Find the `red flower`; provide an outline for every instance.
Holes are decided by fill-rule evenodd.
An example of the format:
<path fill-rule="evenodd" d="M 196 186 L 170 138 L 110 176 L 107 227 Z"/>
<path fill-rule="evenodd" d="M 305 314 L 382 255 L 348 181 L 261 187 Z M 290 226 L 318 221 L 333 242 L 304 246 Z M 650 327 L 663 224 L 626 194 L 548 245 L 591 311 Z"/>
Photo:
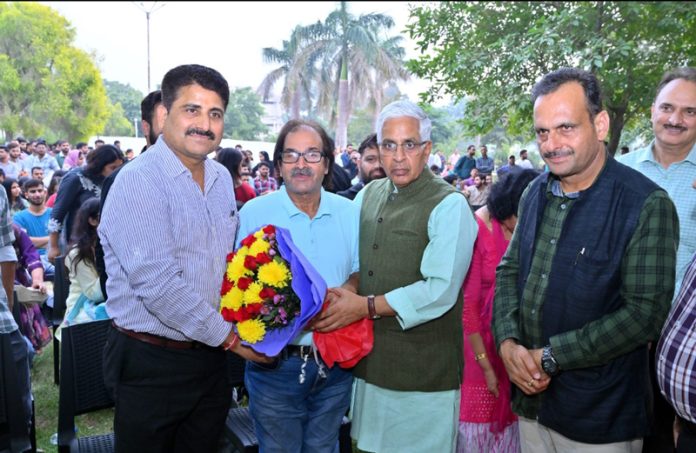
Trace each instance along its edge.
<path fill-rule="evenodd" d="M 263 252 L 256 255 L 255 259 L 258 265 L 261 265 L 269 263 L 273 260 L 272 259 L 267 253 Z"/>
<path fill-rule="evenodd" d="M 263 228 L 263 232 L 268 235 L 275 234 L 275 227 L 272 225 L 267 225 L 267 226 Z"/>
<path fill-rule="evenodd" d="M 244 264 L 245 268 L 249 269 L 250 270 L 256 270 L 256 269 L 258 265 L 256 260 L 254 257 L 247 255 L 245 258 Z"/>
<path fill-rule="evenodd" d="M 249 235 L 241 241 L 241 245 L 244 246 L 250 247 L 256 240 L 256 237 L 252 234 Z"/>
<path fill-rule="evenodd" d="M 221 313 L 223 317 L 224 320 L 230 322 L 236 321 L 235 317 L 234 316 L 234 311 L 228 308 L 222 308 Z"/>
<path fill-rule="evenodd" d="M 223 296 L 228 292 L 234 287 L 234 283 L 229 281 L 226 276 L 223 279 L 221 290 L 221 296 Z"/>
<path fill-rule="evenodd" d="M 240 277 L 237 282 L 237 286 L 239 289 L 244 291 L 247 290 L 250 285 L 254 281 L 250 278 L 246 277 Z"/>
<path fill-rule="evenodd" d="M 265 287 L 260 291 L 259 295 L 262 299 L 266 300 L 267 299 L 272 299 L 276 294 L 276 293 L 272 288 L 268 287 Z"/>
<path fill-rule="evenodd" d="M 249 315 L 251 317 L 253 317 L 259 314 L 263 305 L 264 304 L 259 303 L 257 304 L 253 304 L 243 307 Z"/>
<path fill-rule="evenodd" d="M 231 252 L 227 255 L 226 260 L 227 262 L 231 262 L 235 255 L 235 252 Z"/>

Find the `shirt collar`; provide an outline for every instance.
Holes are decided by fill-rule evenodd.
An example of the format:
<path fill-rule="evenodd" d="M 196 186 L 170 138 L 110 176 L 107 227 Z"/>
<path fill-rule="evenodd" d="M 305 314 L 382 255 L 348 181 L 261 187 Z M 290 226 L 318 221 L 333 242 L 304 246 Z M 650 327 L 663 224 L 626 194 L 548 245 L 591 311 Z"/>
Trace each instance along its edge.
<path fill-rule="evenodd" d="M 170 147 L 165 142 L 161 134 L 154 145 L 148 149 L 146 155 L 153 155 L 159 162 L 162 173 L 172 178 L 187 174 L 191 175 L 190 171 L 181 161 Z M 206 158 L 204 162 L 204 193 L 208 193 L 213 184 L 218 178 L 220 169 L 225 167 L 218 165 L 209 158 Z"/>
<path fill-rule="evenodd" d="M 299 209 L 297 207 L 287 193 L 286 186 L 282 185 L 278 190 L 281 194 L 282 198 L 282 205 L 289 217 L 293 217 L 297 215 L 303 215 L 307 216 L 307 214 Z M 316 214 L 312 220 L 317 219 L 325 215 L 331 215 L 329 207 L 328 197 L 323 187 L 321 189 L 320 204 Z"/>
<path fill-rule="evenodd" d="M 637 155 L 637 162 L 643 162 L 648 161 L 659 165 L 655 158 L 654 151 L 655 140 L 653 139 L 647 147 L 634 151 Z M 696 142 L 692 147 L 690 151 L 684 160 L 696 165 Z"/>

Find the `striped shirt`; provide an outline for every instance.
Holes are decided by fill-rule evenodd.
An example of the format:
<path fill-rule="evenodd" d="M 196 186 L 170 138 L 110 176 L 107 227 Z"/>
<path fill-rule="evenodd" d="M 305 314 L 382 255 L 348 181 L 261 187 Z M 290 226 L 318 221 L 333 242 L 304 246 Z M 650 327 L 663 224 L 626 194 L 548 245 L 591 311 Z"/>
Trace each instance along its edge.
<path fill-rule="evenodd" d="M 212 346 L 220 345 L 233 327 L 218 314 L 221 282 L 226 268 L 226 255 L 233 250 L 238 220 L 231 176 L 223 166 L 209 159 L 204 162 L 204 192 L 194 180 L 191 174 L 160 136 L 157 142 L 144 154 L 123 168 L 117 176 L 104 205 L 98 232 L 104 249 L 108 298 L 106 307 L 109 315 L 120 327 L 139 332 L 145 332 L 181 341 L 196 340 Z"/>
<path fill-rule="evenodd" d="M 5 191 L 0 191 L 0 262 L 12 262 L 16 261 L 16 255 L 12 244 L 15 238 L 13 232 L 8 199 Z M 6 294 L 2 286 L 0 286 L 0 333 L 9 333 L 18 329 L 8 305 Z"/>
<path fill-rule="evenodd" d="M 657 348 L 657 363 L 656 367 L 658 383 L 663 394 L 681 417 L 696 424 L 696 256 L 693 257 L 685 274 L 681 288 L 665 324 Z"/>

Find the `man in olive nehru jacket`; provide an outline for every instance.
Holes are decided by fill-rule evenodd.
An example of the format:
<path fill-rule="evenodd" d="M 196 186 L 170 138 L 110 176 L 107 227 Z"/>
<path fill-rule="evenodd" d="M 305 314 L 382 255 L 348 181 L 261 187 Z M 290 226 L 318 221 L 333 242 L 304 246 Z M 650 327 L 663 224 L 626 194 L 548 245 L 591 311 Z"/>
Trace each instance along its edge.
<path fill-rule="evenodd" d="M 430 140 L 431 122 L 420 107 L 408 101 L 397 101 L 385 107 L 379 116 L 377 128 L 380 160 L 388 178 L 371 182 L 354 199 L 361 207 L 360 230 L 360 278 L 358 295 L 343 289 L 332 290 L 335 299 L 314 325 L 317 330 L 330 331 L 367 316 L 374 320 L 374 346 L 372 352 L 356 366 L 353 373 L 356 377 L 352 410 L 352 436 L 357 439 L 359 449 L 372 452 L 434 451 L 441 452 L 453 451 L 456 443 L 460 383 L 463 365 L 462 338 L 462 299 L 459 291 L 468 268 L 478 227 L 465 198 L 425 167 L 432 145 Z"/>

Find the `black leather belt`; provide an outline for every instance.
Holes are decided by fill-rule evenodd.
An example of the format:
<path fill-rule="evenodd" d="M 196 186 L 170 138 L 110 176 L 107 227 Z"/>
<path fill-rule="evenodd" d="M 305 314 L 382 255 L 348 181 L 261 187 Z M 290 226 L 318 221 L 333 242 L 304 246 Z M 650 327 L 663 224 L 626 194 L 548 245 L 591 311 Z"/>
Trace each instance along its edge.
<path fill-rule="evenodd" d="M 303 358 L 310 355 L 313 355 L 314 350 L 312 346 L 287 345 L 280 354 L 284 357 L 297 356 Z"/>

